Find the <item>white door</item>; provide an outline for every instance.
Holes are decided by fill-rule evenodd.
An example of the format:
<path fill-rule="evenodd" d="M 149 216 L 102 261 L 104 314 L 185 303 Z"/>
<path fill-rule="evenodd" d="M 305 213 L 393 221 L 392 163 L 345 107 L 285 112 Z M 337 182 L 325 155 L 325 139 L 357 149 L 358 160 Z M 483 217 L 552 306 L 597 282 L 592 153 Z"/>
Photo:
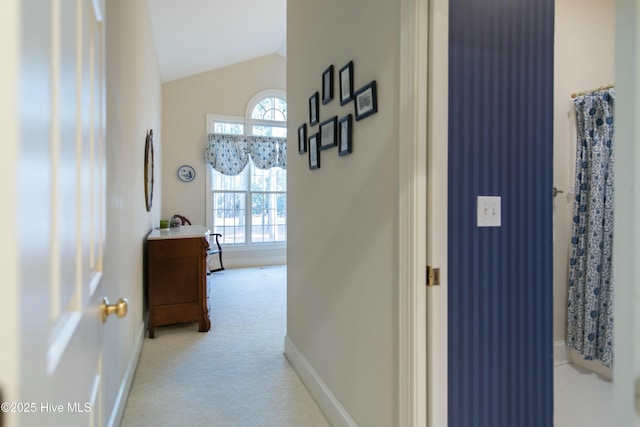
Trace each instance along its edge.
<path fill-rule="evenodd" d="M 616 100 L 615 157 L 614 168 L 616 189 L 614 215 L 614 284 L 615 288 L 614 325 L 614 400 L 616 412 L 616 425 L 625 427 L 640 426 L 640 310 L 640 277 L 638 266 L 640 259 L 640 207 L 638 203 L 640 199 L 640 153 L 639 149 L 640 131 L 638 127 L 640 99 L 640 13 L 636 0 L 617 0 L 616 5 Z"/>
<path fill-rule="evenodd" d="M 3 59 L 7 59 L 8 81 L 2 83 L 8 97 L 0 108 L 9 118 L 0 134 L 8 149 L 9 160 L 3 160 L 13 174 L 13 179 L 3 182 L 12 188 L 6 191 L 10 220 L 14 220 L 15 228 L 9 240 L 2 243 L 3 253 L 12 253 L 7 287 L 10 307 L 0 320 L 11 324 L 1 362 L 7 361 L 9 367 L 0 370 L 7 380 L 2 382 L 3 422 L 8 426 L 84 426 L 101 425 L 101 360 L 103 337 L 100 303 L 108 288 L 102 281 L 105 228 L 105 67 L 104 0 L 55 0 L 48 2 L 32 0 L 3 0 L 1 24 L 8 24 L 1 34 L 7 38 L 0 45 Z"/>

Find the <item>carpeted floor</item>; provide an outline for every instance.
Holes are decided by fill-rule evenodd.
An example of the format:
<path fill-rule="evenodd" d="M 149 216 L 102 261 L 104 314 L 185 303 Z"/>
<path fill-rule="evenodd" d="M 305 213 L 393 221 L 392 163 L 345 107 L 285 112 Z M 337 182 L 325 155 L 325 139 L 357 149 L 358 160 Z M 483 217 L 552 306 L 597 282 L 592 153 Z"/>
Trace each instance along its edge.
<path fill-rule="evenodd" d="M 240 427 L 244 426 L 285 427 L 328 426 L 328 423 L 291 366 L 283 355 L 284 337 L 286 333 L 286 266 L 246 269 L 231 269 L 213 273 L 209 278 L 211 285 L 211 330 L 207 333 L 197 333 L 197 323 L 176 325 L 156 328 L 156 339 L 145 339 L 121 426 L 221 426 Z"/>

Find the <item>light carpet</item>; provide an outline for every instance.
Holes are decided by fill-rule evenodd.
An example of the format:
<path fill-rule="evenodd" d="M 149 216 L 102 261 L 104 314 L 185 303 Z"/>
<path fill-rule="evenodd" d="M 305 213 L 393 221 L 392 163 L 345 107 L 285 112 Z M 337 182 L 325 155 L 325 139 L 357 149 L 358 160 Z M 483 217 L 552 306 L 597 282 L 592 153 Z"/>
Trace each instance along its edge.
<path fill-rule="evenodd" d="M 156 328 L 156 339 L 145 338 L 128 401 L 123 415 L 122 426 L 252 426 L 277 427 L 330 426 L 283 354 L 284 337 L 286 333 L 286 266 L 260 268 L 230 269 L 208 275 L 211 286 L 211 330 L 207 333 L 197 333 L 197 323 L 175 325 Z"/>

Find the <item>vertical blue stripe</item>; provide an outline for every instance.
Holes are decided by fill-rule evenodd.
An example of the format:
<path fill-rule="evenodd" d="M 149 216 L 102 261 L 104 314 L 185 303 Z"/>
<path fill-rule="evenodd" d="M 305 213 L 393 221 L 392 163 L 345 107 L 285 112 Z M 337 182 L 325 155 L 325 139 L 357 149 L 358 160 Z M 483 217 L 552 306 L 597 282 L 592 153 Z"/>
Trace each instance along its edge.
<path fill-rule="evenodd" d="M 552 280 L 553 51 L 554 0 L 450 0 L 449 107 L 449 425 L 459 427 L 544 427 L 553 425 Z M 502 199 L 502 228 L 476 228 L 476 198 L 480 195 L 500 195 Z"/>

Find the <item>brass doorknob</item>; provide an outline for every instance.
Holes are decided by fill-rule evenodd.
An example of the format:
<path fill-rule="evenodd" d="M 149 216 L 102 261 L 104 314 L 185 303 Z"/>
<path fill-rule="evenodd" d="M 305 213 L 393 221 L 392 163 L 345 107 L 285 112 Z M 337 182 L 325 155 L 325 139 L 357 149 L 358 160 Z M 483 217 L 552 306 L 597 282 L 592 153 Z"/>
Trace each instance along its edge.
<path fill-rule="evenodd" d="M 109 300 L 104 296 L 101 306 L 101 315 L 102 323 L 106 322 L 108 316 L 115 313 L 118 318 L 122 318 L 127 314 L 128 308 L 128 302 L 126 298 L 120 298 L 115 305 L 109 305 Z"/>

